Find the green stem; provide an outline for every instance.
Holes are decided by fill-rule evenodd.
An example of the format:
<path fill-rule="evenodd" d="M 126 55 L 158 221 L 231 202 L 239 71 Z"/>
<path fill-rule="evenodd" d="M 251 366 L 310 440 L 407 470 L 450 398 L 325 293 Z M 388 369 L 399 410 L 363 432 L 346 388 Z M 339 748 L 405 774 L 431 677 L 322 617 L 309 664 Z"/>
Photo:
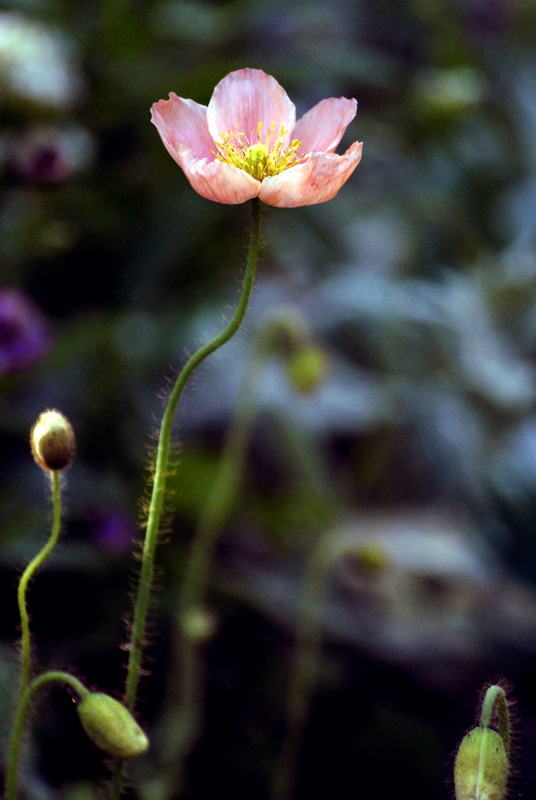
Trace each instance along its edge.
<path fill-rule="evenodd" d="M 507 758 L 509 757 L 510 739 L 510 727 L 508 705 L 505 690 L 499 685 L 495 684 L 488 687 L 482 704 L 480 720 L 480 727 L 485 728 L 489 728 L 494 714 L 497 713 L 497 724 L 499 733 L 503 741 Z"/>
<path fill-rule="evenodd" d="M 26 603 L 26 595 L 28 584 L 35 573 L 53 549 L 58 540 L 61 524 L 60 480 L 58 471 L 54 470 L 51 474 L 51 481 L 53 505 L 53 520 L 51 533 L 49 539 L 39 553 L 33 558 L 24 571 L 21 577 L 18 588 L 18 602 L 21 624 L 21 670 L 19 692 L 20 699 L 28 684 L 31 665 L 31 648 L 29 622 L 29 618 Z"/>
<path fill-rule="evenodd" d="M 140 577 L 134 611 L 129 648 L 129 657 L 124 702 L 125 706 L 132 712 L 135 703 L 140 676 L 145 626 L 153 578 L 155 553 L 164 503 L 166 482 L 169 468 L 169 457 L 174 416 L 179 401 L 186 384 L 195 369 L 210 355 L 226 343 L 238 330 L 245 315 L 253 286 L 260 244 L 261 214 L 261 202 L 255 198 L 252 202 L 252 215 L 253 219 L 248 257 L 240 296 L 231 320 L 223 331 L 212 340 L 201 347 L 186 363 L 180 373 L 169 397 L 163 417 L 160 431 L 152 492 L 142 555 Z M 119 761 L 114 774 L 111 797 L 119 798 L 121 791 L 122 777 L 122 766 Z"/>
<path fill-rule="evenodd" d="M 86 687 L 72 675 L 59 671 L 49 671 L 37 677 L 22 693 L 18 704 L 11 735 L 6 776 L 6 800 L 16 800 L 19 755 L 24 725 L 30 704 L 35 694 L 43 687 L 50 683 L 64 683 L 68 685 L 82 698 L 89 693 Z"/>

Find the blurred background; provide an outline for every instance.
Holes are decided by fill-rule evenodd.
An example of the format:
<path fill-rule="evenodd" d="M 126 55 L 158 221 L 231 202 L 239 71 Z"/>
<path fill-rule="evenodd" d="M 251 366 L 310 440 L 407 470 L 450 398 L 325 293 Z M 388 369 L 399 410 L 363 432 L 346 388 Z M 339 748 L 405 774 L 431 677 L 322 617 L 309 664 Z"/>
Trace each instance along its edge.
<path fill-rule="evenodd" d="M 131 542 L 139 536 L 150 451 L 170 380 L 191 351 L 222 327 L 236 298 L 246 250 L 249 208 L 214 204 L 195 195 L 149 122 L 150 104 L 172 92 L 207 104 L 216 83 L 233 68 L 260 67 L 282 83 L 301 114 L 326 96 L 356 97 L 360 108 L 341 145 L 364 141 L 363 162 L 331 203 L 302 209 L 265 209 L 263 262 L 243 332 L 202 367 L 187 392 L 176 420 L 181 459 L 170 488 L 168 533 L 159 552 L 159 574 L 139 716 L 156 738 L 152 753 L 133 767 L 134 798 L 211 798 L 229 790 L 236 799 L 271 797 L 287 729 L 287 693 L 294 662 L 297 619 L 312 619 L 313 668 L 290 798 L 451 797 L 453 752 L 473 720 L 482 683 L 504 677 L 517 699 L 514 793 L 535 791 L 536 691 L 536 6 L 529 0 L 366 0 L 182 2 L 178 0 L 22 0 L 0 4 L 0 608 L 0 719 L 5 746 L 17 658 L 16 577 L 46 538 L 50 516 L 47 483 L 29 454 L 28 430 L 44 407 L 61 408 L 77 434 L 77 455 L 65 486 L 65 524 L 61 545 L 31 586 L 30 609 L 40 666 L 71 669 L 90 685 L 117 696 L 123 687 L 129 596 L 137 571 Z M 328 364 L 322 380 L 305 394 L 289 379 L 288 352 L 277 350 L 251 379 L 256 402 L 242 484 L 217 552 L 204 612 L 196 621 L 203 646 L 199 667 L 200 729 L 180 777 L 172 759 L 163 767 L 162 723 L 174 716 L 166 688 L 176 683 L 174 653 L 178 590 L 195 524 L 207 498 L 258 335 L 280 314 L 299 318 Z M 27 798 L 91 799 L 109 772 L 100 753 L 83 736 L 67 693 L 55 690 L 42 699 L 28 746 L 24 783 Z"/>

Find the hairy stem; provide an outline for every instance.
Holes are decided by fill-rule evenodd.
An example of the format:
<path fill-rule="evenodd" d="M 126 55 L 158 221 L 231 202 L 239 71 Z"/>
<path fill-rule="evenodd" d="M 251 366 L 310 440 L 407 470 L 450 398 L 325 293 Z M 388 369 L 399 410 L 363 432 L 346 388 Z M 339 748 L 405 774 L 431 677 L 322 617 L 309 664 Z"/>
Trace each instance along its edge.
<path fill-rule="evenodd" d="M 6 774 L 6 800 L 16 800 L 18 766 L 20 750 L 24 725 L 30 704 L 36 693 L 42 688 L 51 683 L 66 683 L 82 699 L 88 692 L 87 688 L 71 674 L 59 671 L 49 671 L 35 678 L 31 684 L 25 688 L 21 695 L 17 708 L 11 735 Z"/>
<path fill-rule="evenodd" d="M 21 669 L 19 691 L 19 699 L 21 698 L 28 684 L 31 666 L 31 647 L 29 623 L 29 619 L 26 602 L 27 587 L 32 577 L 53 549 L 58 540 L 61 524 L 60 481 L 58 470 L 50 472 L 51 478 L 53 509 L 53 519 L 50 537 L 39 553 L 33 558 L 24 571 L 21 577 L 18 588 L 18 602 L 21 624 Z"/>
<path fill-rule="evenodd" d="M 485 728 L 489 727 L 495 713 L 497 716 L 497 724 L 498 730 L 503 742 L 507 758 L 509 757 L 510 739 L 510 726 L 508 706 L 505 690 L 499 685 L 495 684 L 489 686 L 486 691 L 482 704 L 480 720 L 480 727 Z"/>

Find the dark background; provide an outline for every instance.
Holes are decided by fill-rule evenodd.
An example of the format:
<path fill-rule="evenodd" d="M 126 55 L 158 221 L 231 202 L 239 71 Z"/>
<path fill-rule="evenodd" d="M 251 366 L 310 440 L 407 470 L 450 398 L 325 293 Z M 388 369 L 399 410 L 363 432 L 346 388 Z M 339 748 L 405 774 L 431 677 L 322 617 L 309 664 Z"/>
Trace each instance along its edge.
<path fill-rule="evenodd" d="M 165 707 L 165 685 L 177 679 L 168 667 L 178 587 L 196 518 L 206 500 L 256 331 L 282 307 L 301 313 L 329 359 L 329 372 L 318 393 L 303 399 L 289 385 L 281 358 L 270 360 L 258 387 L 258 407 L 241 494 L 219 549 L 209 599 L 217 630 L 206 647 L 204 715 L 201 738 L 191 754 L 183 797 L 267 798 L 285 726 L 285 689 L 293 652 L 293 635 L 305 564 L 320 537 L 336 550 L 324 611 L 322 661 L 300 759 L 296 798 L 451 797 L 453 752 L 473 719 L 482 683 L 504 677 L 517 700 L 514 793 L 532 794 L 535 788 L 536 546 L 536 8 L 531 0 L 386 0 L 162 2 L 28 0 L 0 5 L 0 509 L 0 716 L 5 744 L 16 664 L 16 577 L 44 540 L 50 519 L 46 482 L 28 452 L 28 430 L 44 407 L 57 407 L 69 416 L 77 435 L 77 458 L 66 479 L 63 542 L 31 587 L 32 628 L 41 667 L 70 668 L 92 685 L 117 696 L 123 684 L 125 626 L 136 567 L 130 543 L 138 534 L 148 455 L 168 381 L 193 348 L 221 328 L 236 297 L 247 244 L 248 207 L 215 205 L 195 194 L 149 124 L 149 107 L 171 91 L 207 104 L 215 84 L 232 68 L 261 67 L 285 86 L 300 115 L 325 96 L 356 97 L 360 108 L 342 143 L 364 141 L 363 162 L 331 203 L 302 209 L 266 209 L 259 279 L 243 332 L 199 371 L 177 416 L 180 456 L 153 608 L 149 667 L 154 677 L 143 682 L 139 715 L 150 731 L 156 729 Z M 67 694 L 55 690 L 40 705 L 26 762 L 26 791 L 30 798 L 95 798 L 92 786 L 108 774 L 101 756 L 83 737 Z M 157 748 L 136 768 L 137 796 L 158 800 Z"/>

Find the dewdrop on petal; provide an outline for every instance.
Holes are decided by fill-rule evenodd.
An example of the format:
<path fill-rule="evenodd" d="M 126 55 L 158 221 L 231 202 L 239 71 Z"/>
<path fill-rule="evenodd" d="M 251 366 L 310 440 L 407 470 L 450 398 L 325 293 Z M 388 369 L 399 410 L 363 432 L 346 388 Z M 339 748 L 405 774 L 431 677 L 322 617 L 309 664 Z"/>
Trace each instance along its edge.
<path fill-rule="evenodd" d="M 456 756 L 454 772 L 456 800 L 504 800 L 509 767 L 503 740 L 500 734 L 492 728 L 484 727 L 476 727 L 465 736 L 461 743 Z"/>
<path fill-rule="evenodd" d="M 96 745 L 110 755 L 123 759 L 129 759 L 142 755 L 148 748 L 149 742 L 147 737 L 125 706 L 110 696 L 102 693 L 94 693 L 88 692 L 78 704 L 77 708 L 81 723 L 87 736 Z"/>
<path fill-rule="evenodd" d="M 75 437 L 71 425 L 65 416 L 56 410 L 46 410 L 40 415 L 32 429 L 30 439 L 32 454 L 37 464 L 44 470 L 55 471 L 62 470 L 71 465 L 75 450 Z"/>

